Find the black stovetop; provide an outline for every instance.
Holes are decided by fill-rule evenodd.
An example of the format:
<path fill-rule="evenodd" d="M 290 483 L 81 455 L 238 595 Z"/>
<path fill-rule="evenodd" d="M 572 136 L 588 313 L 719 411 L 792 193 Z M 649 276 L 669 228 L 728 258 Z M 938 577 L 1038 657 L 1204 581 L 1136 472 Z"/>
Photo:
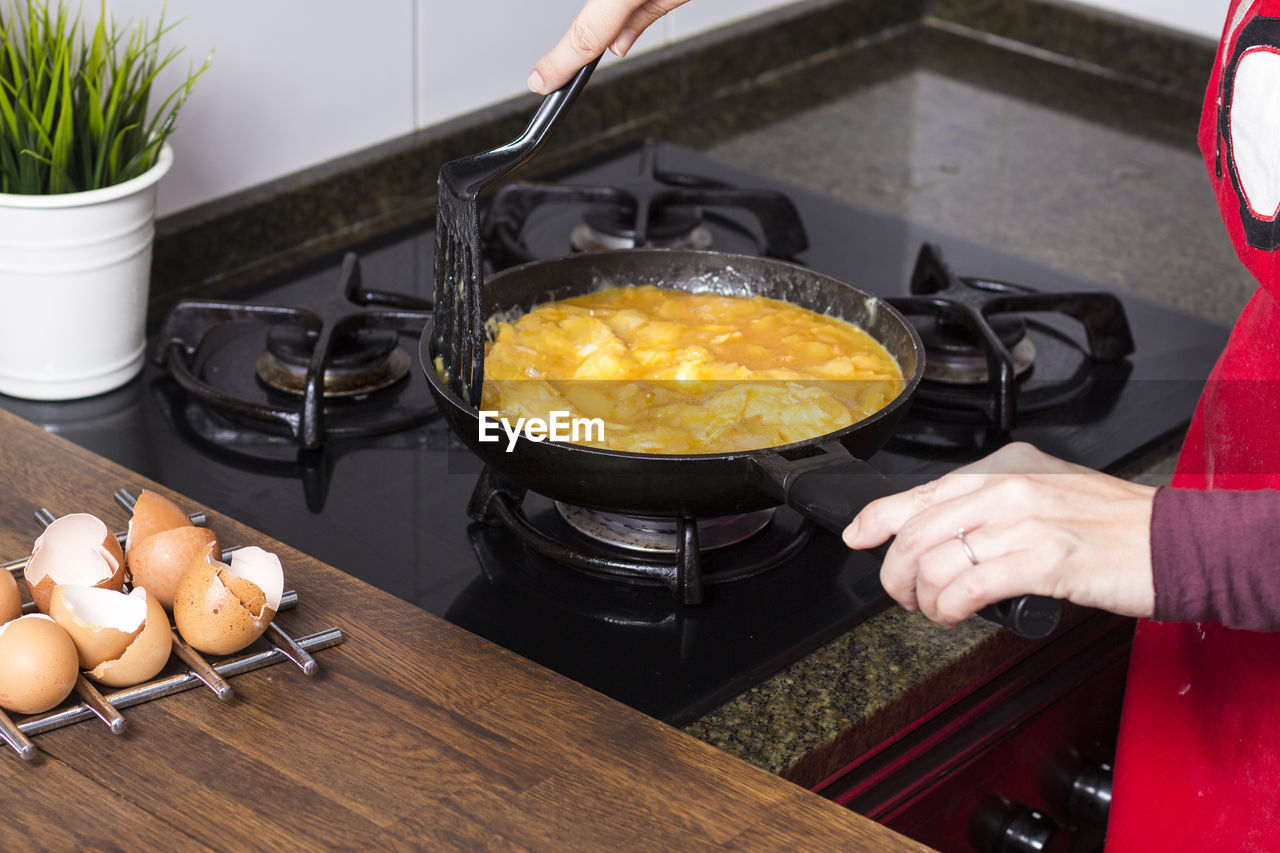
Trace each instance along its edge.
<path fill-rule="evenodd" d="M 470 523 L 465 510 L 481 467 L 437 418 L 388 436 L 330 441 L 321 451 L 299 451 L 285 438 L 244 429 L 195 405 L 161 370 L 149 364 L 142 376 L 115 392 L 79 402 L 36 403 L 0 397 L 0 406 L 389 592 L 665 721 L 684 724 L 845 631 L 885 605 L 874 556 L 848 552 L 834 536 L 815 530 L 795 556 L 761 576 L 710 586 L 702 605 L 679 605 L 668 590 L 585 576 L 526 551 L 506 530 Z M 1111 471 L 1184 426 L 1226 334 L 1225 329 L 1143 300 L 1123 298 L 1137 349 L 1068 407 L 1024 416 L 1010 436 L 958 418 L 943 422 L 911 415 L 896 437 L 870 461 L 904 485 L 934 477 L 1014 437 L 1090 467 Z M 958 275 L 1017 283 L 1045 290 L 1097 290 L 1089 283 L 1028 263 L 1011 251 L 991 250 L 791 187 L 781 187 L 796 201 L 811 243 L 797 260 L 878 295 L 902 295 L 922 242 L 936 243 Z M 433 233 L 428 229 L 357 247 L 365 287 L 426 297 L 431 296 Z M 304 304 L 335 288 L 341 258 L 256 285 L 243 298 L 273 304 Z M 1075 322 L 1046 316 L 1031 323 L 1043 353 L 1063 352 L 1063 363 L 1036 363 L 1031 384 L 1079 368 Z M 776 185 L 680 147 L 659 146 L 662 166 L 750 188 Z M 634 172 L 639 154 L 632 148 L 563 177 L 576 183 L 625 179 Z M 429 398 L 417 368 L 393 393 L 414 405 Z M 752 232 L 751 220 L 743 217 L 739 231 Z M 406 337 L 405 348 L 416 354 L 416 342 Z M 533 501 L 530 513 L 546 512 Z"/>

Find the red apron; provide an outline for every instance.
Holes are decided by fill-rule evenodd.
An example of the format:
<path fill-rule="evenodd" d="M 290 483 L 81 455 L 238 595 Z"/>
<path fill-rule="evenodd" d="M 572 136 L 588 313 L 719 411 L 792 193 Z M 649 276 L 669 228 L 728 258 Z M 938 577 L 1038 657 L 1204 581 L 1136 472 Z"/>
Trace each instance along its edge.
<path fill-rule="evenodd" d="M 1161 623 L 1140 621 L 1135 637 L 1122 718 L 1107 849 L 1113 853 L 1132 851 L 1280 850 L 1280 634 L 1233 630 L 1214 623 Z M 1232 0 L 1206 98 L 1198 135 L 1228 233 L 1243 262 L 1262 285 L 1241 315 L 1200 399 L 1172 483 L 1183 488 L 1280 489 L 1280 324 L 1280 220 L 1280 0 Z"/>

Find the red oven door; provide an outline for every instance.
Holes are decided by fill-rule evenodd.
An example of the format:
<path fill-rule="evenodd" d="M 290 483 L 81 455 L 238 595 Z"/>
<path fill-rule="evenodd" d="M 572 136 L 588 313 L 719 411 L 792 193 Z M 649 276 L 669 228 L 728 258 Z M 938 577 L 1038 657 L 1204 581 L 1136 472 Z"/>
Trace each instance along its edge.
<path fill-rule="evenodd" d="M 823 785 L 819 793 L 923 843 L 943 851 L 1018 851 L 1047 850 L 1091 851 L 1101 850 L 1110 798 L 1110 764 L 1113 760 L 1133 621 L 1098 614 L 1051 640 L 1027 657 L 907 729 L 884 746 L 852 763 L 843 773 Z"/>

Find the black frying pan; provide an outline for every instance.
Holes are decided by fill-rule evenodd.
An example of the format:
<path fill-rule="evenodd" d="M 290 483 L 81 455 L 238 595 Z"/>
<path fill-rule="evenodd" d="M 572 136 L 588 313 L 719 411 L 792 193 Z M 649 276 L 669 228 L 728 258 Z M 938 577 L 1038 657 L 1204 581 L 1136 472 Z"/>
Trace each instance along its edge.
<path fill-rule="evenodd" d="M 484 315 L 523 313 L 535 305 L 608 287 L 645 284 L 686 290 L 772 297 L 855 323 L 878 340 L 898 362 L 907 381 L 900 395 L 875 414 L 841 430 L 790 445 L 750 451 L 706 454 L 643 454 L 521 438 L 509 452 L 507 441 L 481 442 L 479 414 L 448 388 L 436 372 L 430 321 L 420 340 L 420 358 L 434 398 L 455 433 L 492 469 L 553 500 L 607 511 L 644 516 L 714 517 L 754 511 L 785 503 L 829 530 L 839 533 L 867 502 L 901 490 L 864 460 L 883 446 L 906 411 L 924 370 L 922 343 L 912 325 L 885 301 L 828 276 L 794 264 L 761 257 L 679 249 L 628 249 L 581 254 L 531 263 L 504 271 L 484 281 Z M 983 615 L 1029 638 L 1044 637 L 1057 625 L 1060 603 L 1038 596 L 1024 596 L 984 609 Z"/>

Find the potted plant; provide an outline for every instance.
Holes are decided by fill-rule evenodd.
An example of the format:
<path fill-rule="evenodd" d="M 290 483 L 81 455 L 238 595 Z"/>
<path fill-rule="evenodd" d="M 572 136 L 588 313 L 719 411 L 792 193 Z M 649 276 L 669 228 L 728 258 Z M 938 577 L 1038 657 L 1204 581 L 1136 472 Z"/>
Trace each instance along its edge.
<path fill-rule="evenodd" d="M 182 105 L 209 62 L 190 68 L 182 84 L 154 105 L 152 88 L 160 71 L 172 62 L 180 51 L 161 54 L 160 39 L 172 28 L 163 22 L 119 28 L 102 3 L 96 24 L 90 26 L 58 0 L 54 9 L 47 0 L 12 0 L 7 12 L 0 8 L 0 311 L 6 323 L 0 338 L 0 393 L 40 400 L 72 399 L 106 392 L 131 380 L 143 365 L 157 183 L 170 167 L 174 156 L 167 141 Z"/>

